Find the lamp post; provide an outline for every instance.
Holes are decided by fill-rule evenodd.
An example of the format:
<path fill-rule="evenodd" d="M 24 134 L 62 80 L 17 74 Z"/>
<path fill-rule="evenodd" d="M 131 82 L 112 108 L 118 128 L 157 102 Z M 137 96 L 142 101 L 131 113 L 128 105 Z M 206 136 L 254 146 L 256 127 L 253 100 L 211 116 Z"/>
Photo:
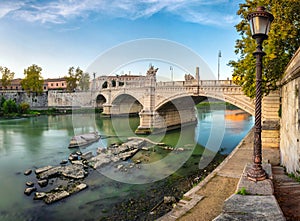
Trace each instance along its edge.
<path fill-rule="evenodd" d="M 256 40 L 257 45 L 256 50 L 253 54 L 256 58 L 256 88 L 255 111 L 255 123 L 254 140 L 253 163 L 252 167 L 247 172 L 247 176 L 249 180 L 255 181 L 261 181 L 266 179 L 267 175 L 262 166 L 262 152 L 261 133 L 262 129 L 261 124 L 261 113 L 262 89 L 261 91 L 262 83 L 262 67 L 263 69 L 262 61 L 262 57 L 266 54 L 262 50 L 262 44 L 264 40 L 268 38 L 268 31 L 269 33 L 271 23 L 274 19 L 273 15 L 265 11 L 265 7 L 258 7 L 256 11 L 249 14 L 247 18 L 249 20 L 252 37 Z"/>
<path fill-rule="evenodd" d="M 170 66 L 171 76 L 171 80 L 173 83 L 173 66 Z"/>

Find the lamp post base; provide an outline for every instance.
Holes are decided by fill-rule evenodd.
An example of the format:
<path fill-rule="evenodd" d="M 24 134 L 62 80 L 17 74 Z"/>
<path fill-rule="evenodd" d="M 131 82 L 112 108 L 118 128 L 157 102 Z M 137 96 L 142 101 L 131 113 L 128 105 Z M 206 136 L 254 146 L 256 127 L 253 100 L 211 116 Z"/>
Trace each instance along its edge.
<path fill-rule="evenodd" d="M 254 164 L 251 169 L 250 168 L 247 172 L 247 178 L 250 180 L 255 182 L 260 181 L 267 179 L 267 175 L 264 169 L 263 169 L 261 165 L 258 165 Z"/>

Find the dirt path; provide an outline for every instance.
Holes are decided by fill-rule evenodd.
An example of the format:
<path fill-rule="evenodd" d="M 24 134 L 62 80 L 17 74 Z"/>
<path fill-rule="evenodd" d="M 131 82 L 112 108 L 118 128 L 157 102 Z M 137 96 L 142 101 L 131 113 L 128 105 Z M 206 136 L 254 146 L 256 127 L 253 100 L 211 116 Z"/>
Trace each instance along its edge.
<path fill-rule="evenodd" d="M 196 193 L 204 197 L 193 209 L 188 212 L 182 217 L 178 220 L 185 221 L 205 221 L 212 220 L 222 212 L 223 203 L 225 199 L 226 199 L 235 192 L 237 184 L 240 179 L 234 178 L 224 177 L 216 175 L 204 186 Z"/>

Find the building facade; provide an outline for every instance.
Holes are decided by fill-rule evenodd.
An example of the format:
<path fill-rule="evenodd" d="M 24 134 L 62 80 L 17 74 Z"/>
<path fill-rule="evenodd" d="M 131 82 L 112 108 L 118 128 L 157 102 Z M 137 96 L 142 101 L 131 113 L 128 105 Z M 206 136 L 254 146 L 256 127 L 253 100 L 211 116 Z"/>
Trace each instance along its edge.
<path fill-rule="evenodd" d="M 67 83 L 65 78 L 47 78 L 49 79 L 45 79 L 43 85 L 43 91 L 54 90 L 66 90 L 67 86 Z M 10 84 L 9 86 L 5 87 L 2 84 L 0 80 L 0 91 L 24 91 L 21 84 L 22 79 L 20 78 L 16 79 L 13 79 Z"/>

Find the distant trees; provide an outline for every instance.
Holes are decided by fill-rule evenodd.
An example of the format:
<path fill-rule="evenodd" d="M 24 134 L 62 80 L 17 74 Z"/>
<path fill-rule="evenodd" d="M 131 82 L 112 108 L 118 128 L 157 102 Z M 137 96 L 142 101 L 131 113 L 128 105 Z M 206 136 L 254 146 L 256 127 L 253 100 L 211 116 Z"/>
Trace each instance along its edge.
<path fill-rule="evenodd" d="M 67 84 L 67 90 L 70 92 L 74 92 L 77 87 L 80 87 L 81 90 L 86 91 L 89 89 L 89 85 L 90 77 L 88 73 L 84 73 L 78 66 L 76 69 L 74 67 L 70 67 L 68 71 L 68 75 L 66 76 L 65 77 Z"/>
<path fill-rule="evenodd" d="M 34 64 L 32 65 L 26 69 L 24 71 L 25 78 L 21 81 L 22 88 L 28 93 L 32 92 L 35 93 L 42 93 L 43 91 L 43 85 L 44 81 L 41 75 L 42 68 Z"/>
<path fill-rule="evenodd" d="M 89 73 L 83 73 L 79 80 L 79 84 L 78 85 L 82 91 L 88 91 L 90 86 L 90 77 Z"/>
<path fill-rule="evenodd" d="M 6 88 L 10 85 L 12 80 L 13 80 L 15 73 L 10 71 L 7 67 L 1 67 L 0 65 L 0 71 L 2 75 L 1 80 L 2 87 Z"/>
<path fill-rule="evenodd" d="M 23 90 L 24 90 L 28 93 L 35 93 L 39 94 L 43 92 L 44 80 L 42 76 L 42 68 L 35 64 L 33 64 L 26 69 L 24 69 L 24 73 L 25 77 L 21 80 L 20 84 L 21 84 Z M 66 79 L 67 87 L 67 92 L 74 92 L 77 88 L 82 91 L 88 91 L 90 87 L 90 77 L 89 73 L 85 72 L 78 67 L 76 69 L 73 67 L 68 68 L 68 74 L 64 78 Z M 3 89 L 7 88 L 11 83 L 14 78 L 15 73 L 11 71 L 6 67 L 0 66 L 0 72 L 2 76 L 0 80 Z"/>

